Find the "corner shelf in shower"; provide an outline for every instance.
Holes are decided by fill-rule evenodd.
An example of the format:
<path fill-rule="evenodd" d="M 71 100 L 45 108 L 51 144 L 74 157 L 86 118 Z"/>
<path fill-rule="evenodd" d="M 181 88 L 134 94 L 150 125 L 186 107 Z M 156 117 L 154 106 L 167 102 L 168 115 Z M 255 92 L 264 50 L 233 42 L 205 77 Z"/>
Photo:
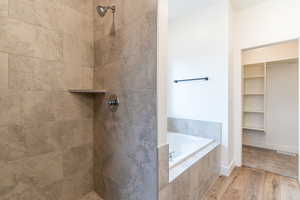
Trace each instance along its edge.
<path fill-rule="evenodd" d="M 90 89 L 69 89 L 70 94 L 71 93 L 82 94 L 105 94 L 106 92 L 106 90 L 102 90 Z"/>

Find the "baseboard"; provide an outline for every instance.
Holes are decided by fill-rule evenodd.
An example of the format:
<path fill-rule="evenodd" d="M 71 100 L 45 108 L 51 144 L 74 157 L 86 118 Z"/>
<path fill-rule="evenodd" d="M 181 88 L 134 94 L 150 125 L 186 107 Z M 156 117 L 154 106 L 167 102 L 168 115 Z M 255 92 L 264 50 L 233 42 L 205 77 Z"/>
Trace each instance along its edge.
<path fill-rule="evenodd" d="M 280 145 L 276 145 L 272 144 L 274 145 L 262 144 L 254 144 L 248 143 L 250 144 L 243 144 L 245 145 L 261 148 L 272 150 L 276 150 L 285 152 L 289 153 L 298 154 L 298 150 L 297 147 L 289 146 Z"/>
<path fill-rule="evenodd" d="M 279 154 L 281 154 L 289 156 L 295 156 L 293 157 L 297 156 L 297 153 L 292 153 L 284 151 L 277 150 L 275 151 Z"/>
<path fill-rule="evenodd" d="M 230 176 L 230 175 L 235 167 L 235 163 L 234 161 L 230 161 L 232 162 L 228 165 L 227 166 L 223 165 L 221 167 L 221 173 L 220 171 L 221 175 L 226 176 Z"/>

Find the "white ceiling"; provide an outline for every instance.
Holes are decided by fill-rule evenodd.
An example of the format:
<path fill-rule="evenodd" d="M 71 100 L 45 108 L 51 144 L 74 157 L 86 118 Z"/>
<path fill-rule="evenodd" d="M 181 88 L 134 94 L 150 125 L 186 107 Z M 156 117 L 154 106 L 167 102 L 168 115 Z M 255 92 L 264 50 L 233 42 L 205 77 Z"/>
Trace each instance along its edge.
<path fill-rule="evenodd" d="M 250 6 L 254 6 L 252 5 L 259 3 L 266 1 L 267 0 L 231 0 L 233 8 L 237 10 L 239 10 L 244 9 Z"/>
<path fill-rule="evenodd" d="M 196 9 L 204 8 L 208 5 L 212 3 L 218 2 L 218 0 L 173 0 L 169 0 L 169 19 L 172 19 L 178 16 L 183 16 L 189 13 L 191 10 Z M 246 8 L 254 5 L 258 3 L 262 3 L 268 0 L 230 0 L 234 9 L 237 10 L 245 9 Z"/>
<path fill-rule="evenodd" d="M 218 2 L 220 0 L 188 0 L 188 4 L 186 0 L 169 0 L 169 19 L 171 20 L 179 16 L 184 16 L 188 14 L 194 9 L 204 9 L 210 4 Z M 259 3 L 261 3 L 269 0 L 230 0 L 232 5 L 235 10 L 241 10 Z"/>

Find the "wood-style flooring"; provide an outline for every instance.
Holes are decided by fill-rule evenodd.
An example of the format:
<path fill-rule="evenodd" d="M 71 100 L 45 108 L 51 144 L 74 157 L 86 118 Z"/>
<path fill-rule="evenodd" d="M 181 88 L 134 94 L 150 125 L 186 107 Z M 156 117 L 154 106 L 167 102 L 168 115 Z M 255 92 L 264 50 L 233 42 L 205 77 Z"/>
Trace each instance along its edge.
<path fill-rule="evenodd" d="M 300 186 L 296 179 L 286 177 L 282 176 L 272 173 L 261 170 L 244 167 L 236 168 L 229 177 L 220 177 L 214 185 L 210 189 L 202 200 L 300 200 Z"/>
<path fill-rule="evenodd" d="M 273 150 L 271 150 L 260 148 L 248 146 L 243 145 L 243 158 L 242 162 L 243 166 L 259 169 L 261 169 L 281 175 L 290 177 L 297 178 L 298 174 L 298 157 L 296 156 L 287 155 L 279 153 Z"/>

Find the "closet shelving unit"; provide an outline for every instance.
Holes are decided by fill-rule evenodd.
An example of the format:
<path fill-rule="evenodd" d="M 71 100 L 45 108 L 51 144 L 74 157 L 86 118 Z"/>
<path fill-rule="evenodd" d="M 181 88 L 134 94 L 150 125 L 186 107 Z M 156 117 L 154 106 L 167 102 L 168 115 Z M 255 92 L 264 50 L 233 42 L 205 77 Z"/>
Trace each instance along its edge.
<path fill-rule="evenodd" d="M 267 111 L 266 107 L 267 97 L 266 91 L 267 93 L 267 67 L 270 67 L 271 64 L 278 63 L 292 63 L 299 60 L 296 58 L 286 58 L 288 59 L 276 60 L 263 63 L 248 64 L 243 66 L 243 130 L 248 132 L 259 133 L 263 134 L 266 133 L 266 117 Z"/>
<path fill-rule="evenodd" d="M 255 64 L 249 64 L 243 66 L 243 84 L 244 88 L 243 93 L 244 97 L 243 98 L 243 129 L 249 131 L 254 131 L 258 133 L 265 133 L 265 102 L 266 80 L 266 63 L 259 63 Z"/>

